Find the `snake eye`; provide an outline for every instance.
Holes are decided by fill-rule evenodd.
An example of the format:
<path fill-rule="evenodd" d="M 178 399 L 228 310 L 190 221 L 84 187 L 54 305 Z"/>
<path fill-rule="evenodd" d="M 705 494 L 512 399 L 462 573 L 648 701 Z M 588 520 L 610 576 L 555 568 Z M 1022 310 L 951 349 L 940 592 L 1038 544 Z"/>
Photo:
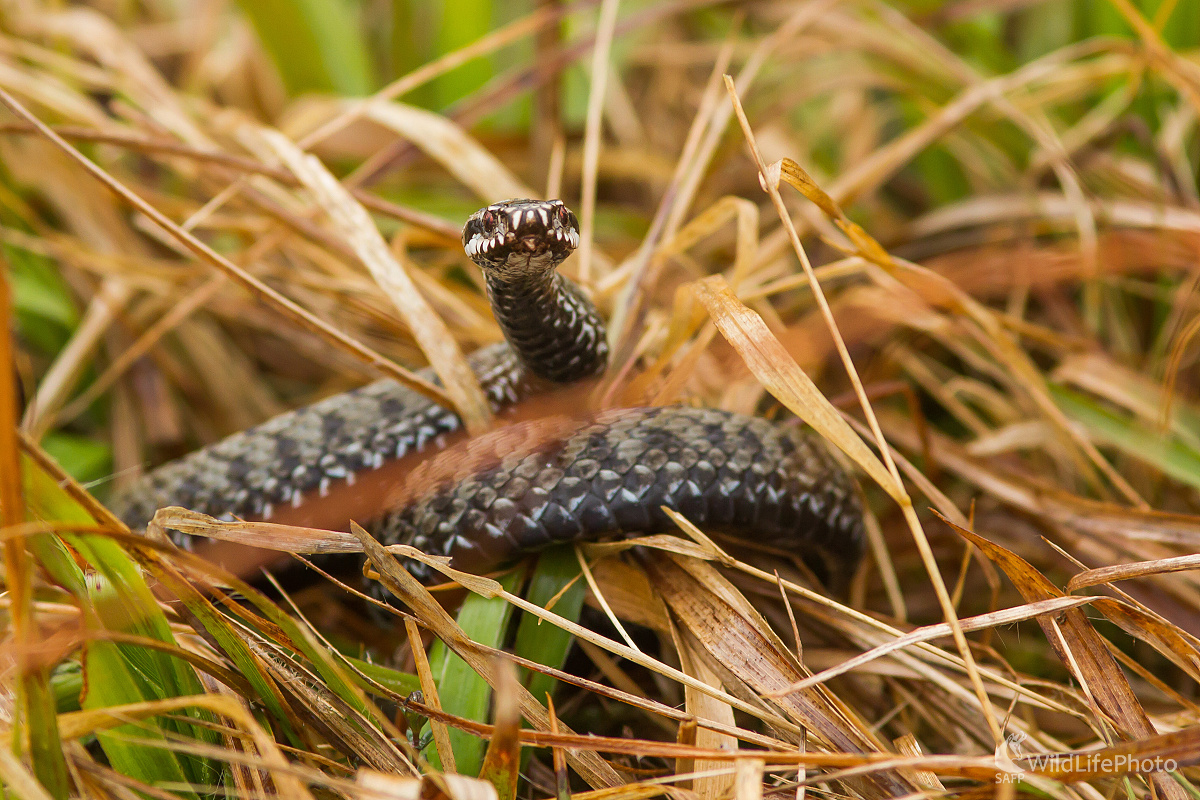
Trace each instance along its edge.
<path fill-rule="evenodd" d="M 481 222 L 486 230 L 490 230 L 495 227 L 496 219 L 496 214 L 488 209 L 481 216 Z"/>
<path fill-rule="evenodd" d="M 574 220 L 574 216 L 572 212 L 561 204 L 555 211 L 556 218 L 562 228 L 571 228 L 575 227 Z"/>

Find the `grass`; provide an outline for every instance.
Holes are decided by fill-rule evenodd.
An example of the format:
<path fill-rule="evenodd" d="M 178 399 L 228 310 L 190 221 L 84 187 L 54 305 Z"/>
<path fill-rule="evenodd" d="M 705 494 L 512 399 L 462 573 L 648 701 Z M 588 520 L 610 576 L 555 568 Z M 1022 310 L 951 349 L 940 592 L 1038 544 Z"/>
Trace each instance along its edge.
<path fill-rule="evenodd" d="M 406 791 L 533 797 L 601 794 L 711 798 L 819 794 L 1182 798 L 1197 793 L 1200 589 L 1193 564 L 1200 540 L 1196 266 L 1200 245 L 1200 2 L 1001 2 L 627 3 L 426 5 L 241 0 L 237 5 L 13 7 L 0 24 L 0 224 L 0 329 L 16 333 L 0 345 L 0 508 L 4 561 L 0 782 L 11 797 L 371 796 Z M 455 406 L 474 431 L 492 424 L 461 356 L 499 337 L 456 231 L 482 203 L 523 195 L 559 195 L 582 215 L 588 242 L 568 264 L 610 318 L 615 363 L 591 406 L 686 402 L 806 421 L 855 468 L 870 508 L 871 556 L 844 597 L 815 592 L 789 554 L 747 552 L 678 520 L 683 535 L 549 552 L 512 570 L 421 587 L 369 538 L 164 515 L 161 524 L 307 554 L 322 546 L 367 551 L 372 575 L 399 599 L 383 625 L 354 580 L 270 589 L 122 527 L 102 505 L 112 488 L 155 464 L 271 416 L 386 373 Z M 1131 773 L 1093 759 L 1023 760 L 1022 756 L 1078 752 L 1173 761 L 1174 771 Z M 407 369 L 433 363 L 442 388 Z"/>

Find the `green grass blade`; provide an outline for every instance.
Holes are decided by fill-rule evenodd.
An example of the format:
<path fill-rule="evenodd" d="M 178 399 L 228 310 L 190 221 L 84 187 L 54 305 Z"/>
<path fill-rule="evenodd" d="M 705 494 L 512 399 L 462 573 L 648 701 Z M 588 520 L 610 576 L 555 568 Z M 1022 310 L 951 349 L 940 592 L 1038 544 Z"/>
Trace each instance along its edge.
<path fill-rule="evenodd" d="M 1200 453 L 1171 435 L 1154 431 L 1126 416 L 1115 413 L 1087 396 L 1060 386 L 1050 385 L 1051 393 L 1058 406 L 1070 417 L 1084 426 L 1090 436 L 1114 447 L 1124 453 L 1147 463 L 1179 481 L 1200 490 Z"/>
<path fill-rule="evenodd" d="M 319 675 L 325 687 L 361 717 L 378 722 L 378 713 L 360 691 L 370 691 L 370 687 L 362 683 L 361 679 L 346 671 L 308 629 L 304 628 L 257 589 L 241 581 L 233 581 L 233 588 L 258 610 L 264 618 L 281 629 L 283 639 L 307 660 L 304 666 Z M 244 645 L 230 641 L 230 647 L 236 651 Z M 346 717 L 345 722 L 357 724 L 356 718 Z M 275 636 L 276 644 L 282 645 L 283 641 Z M 221 627 L 213 620 L 214 631 Z M 231 631 L 231 635 L 242 638 Z"/>
<path fill-rule="evenodd" d="M 56 699 L 45 668 L 29 671 L 23 676 L 22 689 L 28 716 L 28 725 L 30 745 L 30 756 L 36 776 L 52 797 L 58 800 L 66 800 L 69 794 L 69 781 L 64 753 L 57 723 Z"/>
<path fill-rule="evenodd" d="M 131 724 L 96 734 L 106 756 L 118 772 L 151 785 L 172 784 L 179 786 L 200 782 L 201 778 L 183 756 L 167 750 L 168 738 L 164 731 L 168 726 L 169 720 L 149 720 L 140 724 Z M 155 699 L 154 682 L 136 670 L 129 651 L 134 649 L 107 642 L 94 642 L 87 648 L 84 660 L 84 671 L 88 677 L 82 706 L 86 709 L 98 709 Z M 177 790 L 182 797 L 197 797 L 194 793 Z"/>
<path fill-rule="evenodd" d="M 490 0 L 459 0 L 455 3 L 444 5 L 438 31 L 435 57 L 454 51 L 477 40 L 492 30 L 493 4 Z M 438 78 L 433 84 L 437 107 L 443 109 L 481 88 L 493 76 L 493 69 L 487 61 L 475 59 Z"/>
<path fill-rule="evenodd" d="M 355 7 L 344 0 L 239 0 L 238 5 L 251 21 L 264 45 L 280 72 L 287 88 L 293 94 L 316 91 L 358 96 L 368 94 L 376 86 L 365 38 L 359 33 Z"/>
<path fill-rule="evenodd" d="M 349 656 L 343 656 L 347 662 L 364 675 L 395 694 L 404 697 L 420 690 L 420 681 L 418 676 Z M 373 688 L 364 686 L 368 691 Z"/>
<path fill-rule="evenodd" d="M 105 442 L 98 442 L 88 437 L 55 431 L 47 434 L 42 441 L 43 449 L 56 461 L 65 467 L 78 482 L 87 483 L 104 478 L 112 472 L 112 447 Z"/>
<path fill-rule="evenodd" d="M 185 581 L 176 581 L 170 576 L 163 576 L 164 581 L 172 593 L 180 599 L 229 660 L 240 675 L 244 677 L 254 689 L 256 699 L 274 719 L 285 737 L 294 745 L 298 745 L 301 740 L 294 731 L 280 692 L 250 649 L 225 616 L 206 598 Z"/>
<path fill-rule="evenodd" d="M 430 662 L 438 687 L 443 711 L 478 722 L 486 722 L 489 717 L 491 690 L 487 683 L 465 662 L 438 640 L 431 647 Z M 513 607 L 502 598 L 487 598 L 470 593 L 459 610 L 457 621 L 468 637 L 481 644 L 496 648 L 501 648 Z M 483 760 L 484 744 L 482 740 L 464 731 L 450 728 L 449 736 L 459 774 L 472 777 L 478 775 Z M 518 573 L 511 573 L 499 580 L 506 590 L 512 591 L 520 577 Z M 431 761 L 440 768 L 440 760 L 431 752 Z"/>
<path fill-rule="evenodd" d="M 58 713 L 66 713 L 80 710 L 79 699 L 83 686 L 82 664 L 73 660 L 60 663 L 56 667 L 51 678 L 51 688 L 54 693 Z"/>
<path fill-rule="evenodd" d="M 66 534 L 61 537 L 45 536 L 31 538 L 31 551 L 48 573 L 78 599 L 84 612 L 84 624 L 95 630 L 131 633 L 175 644 L 170 628 L 137 565 L 117 543 L 97 535 Z M 82 708 L 92 709 L 203 693 L 203 688 L 190 665 L 161 651 L 97 640 L 84 648 Z M 216 744 L 216 733 L 177 719 L 161 719 L 121 727 L 97 736 L 112 766 L 120 772 L 150 784 L 211 784 L 217 777 L 216 769 L 209 760 L 166 750 L 167 738 L 180 736 Z M 52 478 L 27 461 L 25 465 L 26 494 L 33 517 L 73 523 L 92 523 L 91 517 L 68 497 Z M 66 543 L 96 571 L 95 578 L 87 579 L 67 550 Z M 205 713 L 195 709 L 186 715 L 208 719 Z"/>
<path fill-rule="evenodd" d="M 579 579 L 580 568 L 573 546 L 551 548 L 542 553 L 532 577 L 526 600 L 543 608 L 570 583 L 569 587 L 556 601 L 552 611 L 570 621 L 578 621 L 585 595 L 585 583 Z M 574 638 L 572 634 L 531 614 L 523 614 L 519 624 L 514 645 L 514 653 L 543 665 L 558 668 L 563 665 Z M 536 699 L 543 703 L 547 694 L 553 692 L 557 681 L 549 676 L 523 669 L 521 679 Z"/>

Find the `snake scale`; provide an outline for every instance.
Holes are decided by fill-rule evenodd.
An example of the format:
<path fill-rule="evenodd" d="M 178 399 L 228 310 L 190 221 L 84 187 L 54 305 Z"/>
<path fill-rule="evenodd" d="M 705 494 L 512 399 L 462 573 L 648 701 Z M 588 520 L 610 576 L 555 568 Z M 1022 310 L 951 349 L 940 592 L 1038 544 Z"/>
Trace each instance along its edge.
<path fill-rule="evenodd" d="M 671 532 L 676 527 L 661 507 L 677 510 L 702 529 L 722 531 L 799 555 L 826 581 L 839 585 L 855 569 L 863 549 L 862 509 L 854 485 L 822 443 L 793 426 L 718 410 L 672 406 L 610 410 L 594 416 L 545 446 L 504 454 L 465 479 L 446 482 L 396 505 L 381 497 L 371 519 L 357 519 L 385 544 L 409 543 L 431 554 L 451 555 L 457 568 L 487 568 L 549 544 L 622 534 Z M 113 500 L 115 510 L 130 527 L 143 528 L 158 507 L 176 505 L 224 518 L 273 519 L 283 509 L 301 508 L 400 459 L 435 448 L 462 425 L 453 411 L 386 379 L 279 416 L 152 471 Z M 507 343 L 482 348 L 468 359 L 494 410 L 500 411 L 539 391 L 600 374 L 607 365 L 606 329 L 594 305 L 556 268 L 580 242 L 576 216 L 559 201 L 511 200 L 482 208 L 468 219 L 462 236 L 466 253 L 484 272 L 489 300 Z"/>

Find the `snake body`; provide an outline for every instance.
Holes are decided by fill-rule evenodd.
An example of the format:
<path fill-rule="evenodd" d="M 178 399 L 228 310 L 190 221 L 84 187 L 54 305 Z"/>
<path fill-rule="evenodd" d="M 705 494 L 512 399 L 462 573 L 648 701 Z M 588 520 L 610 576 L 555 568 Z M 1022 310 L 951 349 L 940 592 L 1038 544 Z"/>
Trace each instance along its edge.
<path fill-rule="evenodd" d="M 511 454 L 467 479 L 449 483 L 386 516 L 374 532 L 386 543 L 405 542 L 431 554 L 452 556 L 456 569 L 482 568 L 511 559 L 511 555 L 557 543 L 594 540 L 617 532 L 662 533 L 678 529 L 663 507 L 677 511 L 706 530 L 745 536 L 758 544 L 799 554 L 821 580 L 841 586 L 857 561 L 863 519 L 853 485 L 822 444 L 793 426 L 775 424 L 762 419 L 703 408 L 657 407 L 607 411 L 550 448 Z"/>
<path fill-rule="evenodd" d="M 549 544 L 626 533 L 657 533 L 676 529 L 662 507 L 671 507 L 702 528 L 731 532 L 801 556 L 822 577 L 839 584 L 853 570 L 863 552 L 862 511 L 853 483 L 821 443 L 792 426 L 712 409 L 665 407 L 609 410 L 546 446 L 504 454 L 469 477 L 443 483 L 397 504 L 382 496 L 374 520 L 361 520 L 384 544 L 409 543 L 427 552 L 453 556 L 455 567 L 484 568 Z M 335 485 L 347 485 L 394 460 L 425 451 L 462 427 L 455 413 L 387 379 L 274 418 L 155 470 L 113 500 L 115 509 L 130 527 L 144 527 L 157 508 L 175 504 L 215 516 L 270 520 L 281 507 L 315 503 Z M 507 343 L 480 349 L 468 359 L 495 411 L 555 384 L 568 384 L 604 371 L 608 357 L 603 322 L 591 302 L 555 269 L 579 243 L 576 217 L 558 201 L 515 200 L 488 206 L 468 218 L 463 235 L 465 253 L 484 270 L 489 300 Z"/>

